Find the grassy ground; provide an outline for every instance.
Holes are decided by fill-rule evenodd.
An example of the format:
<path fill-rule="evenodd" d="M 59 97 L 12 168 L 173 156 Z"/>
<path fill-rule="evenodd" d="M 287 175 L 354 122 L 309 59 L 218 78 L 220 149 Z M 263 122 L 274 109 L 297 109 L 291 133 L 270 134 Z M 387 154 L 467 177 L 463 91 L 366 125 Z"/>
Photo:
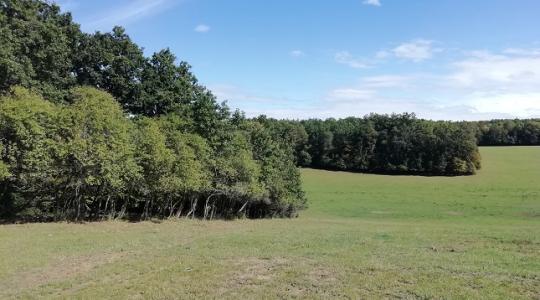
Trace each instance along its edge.
<path fill-rule="evenodd" d="M 540 147 L 482 148 L 484 168 L 478 175 L 470 177 L 430 177 L 369 175 L 311 170 L 303 170 L 303 179 L 311 207 L 297 219 L 290 220 L 192 221 L 143 222 L 139 223 L 111 222 L 83 224 L 33 224 L 0 226 L 0 298 L 186 298 L 268 298 L 285 297 L 318 298 L 459 298 L 540 299 Z"/>

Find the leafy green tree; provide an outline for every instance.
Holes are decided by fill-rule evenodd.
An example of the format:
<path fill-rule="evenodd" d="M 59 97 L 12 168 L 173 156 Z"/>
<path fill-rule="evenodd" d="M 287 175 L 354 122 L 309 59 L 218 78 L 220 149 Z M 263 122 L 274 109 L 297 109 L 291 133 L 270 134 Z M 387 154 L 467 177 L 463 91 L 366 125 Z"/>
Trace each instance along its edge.
<path fill-rule="evenodd" d="M 192 217 L 195 215 L 199 198 L 208 191 L 211 185 L 211 175 L 209 167 L 211 150 L 204 139 L 199 136 L 174 130 L 170 130 L 175 126 L 167 126 L 167 120 L 161 120 L 162 130 L 166 137 L 166 143 L 173 155 L 173 159 L 170 169 L 169 176 L 163 178 L 162 185 L 162 193 L 167 196 L 164 203 L 168 207 L 169 215 L 181 216 L 184 211 Z"/>
<path fill-rule="evenodd" d="M 0 0 L 0 95 L 5 95 L 0 102 L 0 144 L 1 218 L 20 217 L 39 220 L 60 219 L 99 219 L 105 217 L 139 216 L 143 218 L 181 216 L 208 218 L 246 216 L 253 217 L 292 216 L 305 202 L 300 183 L 300 175 L 294 164 L 309 165 L 311 158 L 308 148 L 308 134 L 301 123 L 272 120 L 249 121 L 239 110 L 231 113 L 226 103 L 218 103 L 212 92 L 199 83 L 186 62 L 179 62 L 168 48 L 145 58 L 141 48 L 130 39 L 122 27 L 114 27 L 111 32 L 82 33 L 69 13 L 62 13 L 57 5 L 41 0 Z M 325 159 L 336 154 L 323 152 Z M 332 138 L 324 146 L 332 147 Z"/>
<path fill-rule="evenodd" d="M 194 97 L 197 80 L 190 71 L 190 67 L 187 63 L 183 62 L 177 65 L 175 56 L 169 49 L 165 49 L 153 54 L 151 58 L 147 60 L 142 71 L 141 78 L 140 96 L 133 98 L 134 103 L 129 103 L 130 111 L 137 114 L 142 114 L 148 116 L 156 116 L 177 110 L 185 110 L 185 106 L 189 104 Z"/>
<path fill-rule="evenodd" d="M 107 93 L 92 88 L 85 87 L 73 89 L 72 93 L 75 103 L 68 107 L 64 113 L 63 129 L 67 142 L 63 160 L 65 187 L 67 205 L 74 208 L 75 219 L 87 217 L 87 212 L 112 212 L 112 216 L 122 216 L 128 207 L 131 192 L 134 188 L 132 183 L 137 181 L 140 175 L 140 169 L 134 158 L 135 147 L 133 146 L 130 132 L 133 128 L 131 124 L 122 111 L 118 103 Z M 119 205 L 123 205 L 120 210 L 115 209 Z"/>
<path fill-rule="evenodd" d="M 112 94 L 121 104 L 124 109 L 133 113 L 137 108 L 133 107 L 133 101 L 139 96 L 140 92 L 143 69 L 146 67 L 146 59 L 143 54 L 143 50 L 130 39 L 123 28 L 117 26 L 112 29 L 112 32 L 106 33 L 97 32 L 93 34 L 82 34 L 78 45 L 74 55 L 74 71 L 76 75 L 78 84 L 97 87 L 105 90 Z"/>
<path fill-rule="evenodd" d="M 2 163 L 1 172 L 3 181 L 2 202 L 4 217 L 13 217 L 17 215 L 22 218 L 35 218 L 46 220 L 51 217 L 50 212 L 52 210 L 55 180 L 59 172 L 55 159 L 59 147 L 56 122 L 58 114 L 58 108 L 53 104 L 21 87 L 16 87 L 11 90 L 11 95 L 0 98 L 0 141 L 3 149 L 1 159 Z"/>
<path fill-rule="evenodd" d="M 156 121 L 145 117 L 135 121 L 136 127 L 134 142 L 136 147 L 135 156 L 137 163 L 142 169 L 142 176 L 138 185 L 138 190 L 144 206 L 142 210 L 143 218 L 147 218 L 154 204 L 158 205 L 163 195 L 169 191 L 170 183 L 170 178 L 173 176 L 171 166 L 175 159 L 173 151 L 167 147 L 166 138 Z"/>
<path fill-rule="evenodd" d="M 8 167 L 4 162 L 0 162 L 0 181 L 2 181 L 9 177 L 10 175 L 10 173 Z"/>
<path fill-rule="evenodd" d="M 293 147 L 294 153 L 294 158 L 297 165 L 302 166 L 309 166 L 311 163 L 311 156 L 308 151 L 308 139 L 309 137 L 304 126 L 299 122 L 284 120 L 279 121 L 279 120 L 268 118 L 263 115 L 256 118 L 256 121 L 262 124 L 270 130 L 273 139 L 282 144 L 289 147 Z"/>
<path fill-rule="evenodd" d="M 56 101 L 62 101 L 68 89 L 75 84 L 75 79 L 72 73 L 73 69 L 73 50 L 79 41 L 80 33 L 79 25 L 73 22 L 70 13 L 61 13 L 58 6 L 43 1 L 29 0 L 0 0 L 0 91 L 8 91 L 11 86 L 18 85 L 37 90 L 47 98 Z"/>
<path fill-rule="evenodd" d="M 228 201 L 223 207 L 230 208 L 228 213 L 226 208 L 224 213 L 228 215 L 235 214 L 247 214 L 252 204 L 259 201 L 264 197 L 265 193 L 264 187 L 260 181 L 260 177 L 261 167 L 254 158 L 251 146 L 246 136 L 242 132 L 236 131 L 230 134 L 226 139 L 223 139 L 221 144 L 214 152 L 211 169 L 213 170 L 212 177 L 212 189 L 208 199 L 214 196 L 214 206 L 217 200 Z M 233 210 L 238 207 L 238 212 Z"/>
<path fill-rule="evenodd" d="M 261 172 L 260 179 L 266 190 L 265 200 L 262 204 L 272 208 L 263 210 L 265 214 L 271 214 L 271 216 L 294 216 L 297 210 L 303 208 L 306 202 L 303 192 L 301 188 L 300 174 L 294 163 L 294 148 L 290 147 L 285 144 L 281 143 L 276 139 L 272 137 L 272 132 L 261 124 L 257 122 L 251 122 L 246 129 L 249 132 L 255 160 L 259 162 L 261 166 Z"/>
<path fill-rule="evenodd" d="M 476 143 L 477 133 L 475 126 L 467 123 L 445 122 L 436 122 L 417 119 L 414 114 L 404 114 L 382 115 L 372 114 L 363 118 L 349 118 L 338 120 L 333 119 L 300 121 L 308 135 L 308 150 L 312 158 L 311 166 L 318 168 L 388 173 L 412 173 L 450 175 L 459 175 L 474 174 L 480 167 L 480 157 Z"/>
<path fill-rule="evenodd" d="M 475 127 L 476 135 L 479 145 L 483 146 L 500 145 L 540 145 L 540 120 L 536 119 L 524 120 L 515 120 L 497 120 L 473 122 L 464 122 Z"/>

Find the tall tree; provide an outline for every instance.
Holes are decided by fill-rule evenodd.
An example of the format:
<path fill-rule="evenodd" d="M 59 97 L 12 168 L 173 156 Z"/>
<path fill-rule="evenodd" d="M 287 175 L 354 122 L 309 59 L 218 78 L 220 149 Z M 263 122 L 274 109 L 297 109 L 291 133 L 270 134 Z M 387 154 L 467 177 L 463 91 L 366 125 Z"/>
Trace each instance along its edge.
<path fill-rule="evenodd" d="M 71 92 L 76 102 L 68 108 L 63 116 L 64 134 L 67 138 L 66 150 L 63 160 L 65 187 L 65 200 L 73 204 L 75 219 L 86 217 L 88 212 L 100 212 L 102 205 L 109 207 L 119 205 L 123 205 L 118 214 L 122 215 L 128 207 L 130 195 L 136 187 L 131 185 L 140 177 L 140 168 L 136 163 L 134 156 L 135 150 L 131 140 L 132 125 L 126 117 L 118 104 L 109 94 L 90 88 L 76 88 Z M 98 206 L 93 210 L 91 206 Z M 113 200 L 110 204 L 108 200 Z M 116 200 L 121 200 L 117 204 Z"/>
<path fill-rule="evenodd" d="M 56 101 L 62 101 L 68 89 L 74 85 L 76 81 L 73 71 L 73 64 L 74 50 L 80 39 L 80 25 L 73 23 L 70 13 L 61 13 L 58 6 L 41 1 L 29 0 L 0 0 L 0 91 L 7 91 L 11 86 L 19 85 L 39 91 L 48 99 Z"/>
<path fill-rule="evenodd" d="M 74 71 L 77 78 L 77 83 L 81 85 L 90 85 L 107 91 L 115 97 L 127 111 L 134 112 L 136 109 L 133 102 L 140 94 L 142 75 L 143 71 L 146 66 L 146 59 L 143 54 L 143 50 L 130 39 L 123 28 L 118 26 L 113 28 L 112 32 L 106 33 L 97 32 L 93 34 L 83 34 L 77 47 L 74 54 Z"/>
<path fill-rule="evenodd" d="M 13 217 L 13 214 L 18 214 L 22 218 L 34 218 L 45 220 L 51 217 L 50 213 L 55 192 L 55 180 L 61 172 L 57 166 L 55 158 L 59 155 L 61 145 L 59 141 L 57 120 L 59 111 L 57 106 L 47 101 L 23 88 L 16 87 L 12 89 L 10 95 L 0 98 L 0 142 L 2 150 L 1 157 L 2 165 L 1 169 L 3 184 L 1 199 L 1 213 L 6 217 Z"/>

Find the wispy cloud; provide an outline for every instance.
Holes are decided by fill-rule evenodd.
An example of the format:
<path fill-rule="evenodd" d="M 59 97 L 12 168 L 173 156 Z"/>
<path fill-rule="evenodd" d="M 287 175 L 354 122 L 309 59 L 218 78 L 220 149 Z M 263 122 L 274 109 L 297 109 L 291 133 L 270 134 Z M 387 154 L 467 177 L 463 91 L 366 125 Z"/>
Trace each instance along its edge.
<path fill-rule="evenodd" d="M 521 48 L 508 48 L 503 51 L 504 54 L 513 55 L 520 55 L 539 56 L 540 54 L 540 48 L 527 49 Z"/>
<path fill-rule="evenodd" d="M 326 100 L 334 102 L 354 102 L 369 99 L 373 99 L 374 95 L 375 95 L 375 91 L 366 89 L 352 88 L 338 88 L 330 92 L 326 98 Z"/>
<path fill-rule="evenodd" d="M 239 87 L 235 85 L 227 84 L 213 84 L 208 86 L 214 95 L 221 101 L 230 101 L 244 106 L 247 104 L 255 104 L 259 106 L 262 104 L 276 105 L 280 105 L 287 104 L 287 99 L 281 98 L 269 97 L 256 95 L 256 94 L 252 92 Z"/>
<path fill-rule="evenodd" d="M 336 62 L 347 65 L 353 68 L 358 68 L 360 69 L 373 67 L 379 64 L 387 61 L 393 58 L 412 61 L 418 63 L 433 58 L 434 54 L 443 51 L 441 48 L 434 47 L 434 41 L 422 39 L 418 39 L 400 44 L 393 48 L 389 49 L 382 49 L 378 51 L 372 56 L 362 58 L 360 57 L 355 57 L 347 51 L 342 51 L 338 52 L 333 56 Z"/>
<path fill-rule="evenodd" d="M 305 53 L 301 50 L 295 49 L 297 50 L 293 50 L 288 54 L 292 57 L 298 58 L 301 57 L 305 56 Z"/>
<path fill-rule="evenodd" d="M 522 49 L 519 51 L 511 51 L 512 54 L 504 54 L 509 52 L 495 54 L 485 51 L 476 51 L 470 52 L 466 58 L 453 62 L 451 65 L 454 71 L 448 76 L 448 83 L 457 88 L 464 88 L 476 90 L 480 89 L 492 91 L 517 92 L 540 92 L 540 53 L 533 49 Z"/>
<path fill-rule="evenodd" d="M 535 49 L 522 49 L 514 48 L 497 53 L 486 51 L 468 51 L 463 57 L 443 66 L 446 71 L 441 73 L 398 75 L 387 74 L 360 78 L 357 84 L 337 88 L 330 91 L 326 97 L 330 105 L 325 111 L 333 111 L 336 116 L 360 115 L 372 112 L 386 113 L 407 111 L 416 113 L 421 117 L 436 119 L 469 120 L 500 118 L 521 118 L 540 117 L 540 66 L 540 53 Z"/>
<path fill-rule="evenodd" d="M 415 73 L 385 73 L 362 77 L 352 84 L 330 87 L 313 100 L 289 99 L 285 97 L 266 96 L 232 86 L 223 85 L 211 87 L 219 99 L 230 99 L 232 107 L 238 107 L 244 110 L 249 117 L 263 114 L 278 118 L 317 118 L 361 116 L 374 112 L 379 113 L 389 113 L 414 112 L 421 118 L 444 120 L 476 120 L 498 118 L 523 118 L 540 117 L 540 58 L 540 53 L 537 48 L 511 48 L 499 52 L 481 51 L 456 52 L 458 57 L 449 62 L 441 64 L 439 71 Z M 354 67 L 374 67 L 369 71 L 376 72 L 376 64 L 388 62 L 392 59 L 427 59 L 425 55 L 400 57 L 393 51 L 402 45 L 388 49 L 384 55 L 375 55 L 369 59 L 358 59 L 346 51 L 338 52 L 335 57 L 337 62 Z"/>
<path fill-rule="evenodd" d="M 131 23 L 156 14 L 162 11 L 178 2 L 173 0 L 136 0 L 121 6 L 119 6 L 93 16 L 87 20 L 81 22 L 83 29 L 88 31 L 101 30 L 110 30 L 113 26 L 118 25 L 124 26 Z"/>
<path fill-rule="evenodd" d="M 241 108 L 248 117 L 255 117 L 263 114 L 277 118 L 297 118 L 312 115 L 316 115 L 317 108 L 309 109 L 304 106 L 306 102 L 299 99 L 293 99 L 286 97 L 262 95 L 238 86 L 229 84 L 215 84 L 207 86 L 220 101 L 228 101 L 232 108 Z"/>
<path fill-rule="evenodd" d="M 442 51 L 439 49 L 433 47 L 433 41 L 421 39 L 417 39 L 409 42 L 404 43 L 398 46 L 391 50 L 392 53 L 395 57 L 403 59 L 410 60 L 414 62 L 420 62 L 429 59 L 433 57 L 434 53 Z"/>
<path fill-rule="evenodd" d="M 336 53 L 334 57 L 336 62 L 347 65 L 353 68 L 367 68 L 370 66 L 365 61 L 360 59 L 353 56 L 347 51 L 341 51 Z"/>
<path fill-rule="evenodd" d="M 391 75 L 380 75 L 378 76 L 374 76 L 366 77 L 362 78 L 361 82 L 363 86 L 371 88 L 394 88 L 398 87 L 403 88 L 410 86 L 411 82 L 415 79 L 416 76 Z"/>
<path fill-rule="evenodd" d="M 376 6 L 381 6 L 380 0 L 366 0 L 362 2 L 364 3 L 363 4 L 367 5 Z"/>
<path fill-rule="evenodd" d="M 198 25 L 194 28 L 195 33 L 196 32 L 203 33 L 206 33 L 210 31 L 211 27 L 205 24 L 200 24 Z"/>

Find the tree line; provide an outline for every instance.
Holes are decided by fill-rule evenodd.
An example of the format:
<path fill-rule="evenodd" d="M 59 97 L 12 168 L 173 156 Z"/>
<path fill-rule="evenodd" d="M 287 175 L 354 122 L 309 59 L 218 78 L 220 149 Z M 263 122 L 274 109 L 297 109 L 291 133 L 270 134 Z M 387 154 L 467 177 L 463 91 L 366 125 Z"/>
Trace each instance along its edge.
<path fill-rule="evenodd" d="M 454 175 L 466 175 L 473 174 L 481 167 L 480 156 L 476 142 L 475 129 L 471 124 L 423 120 L 416 118 L 414 114 L 402 114 L 384 115 L 372 114 L 362 118 L 329 119 L 323 120 L 314 119 L 299 121 L 282 121 L 266 119 L 266 123 L 274 124 L 267 126 L 294 145 L 295 151 L 296 163 L 301 166 L 325 169 L 397 174 Z"/>
<path fill-rule="evenodd" d="M 540 119 L 517 119 L 465 122 L 434 121 L 418 119 L 414 114 L 403 114 L 381 115 L 373 114 L 360 118 L 351 117 L 343 119 L 276 120 L 261 116 L 255 120 L 267 125 L 283 142 L 293 145 L 296 164 L 300 166 L 334 170 L 345 170 L 362 172 L 445 175 L 465 175 L 474 174 L 481 166 L 481 159 L 477 146 L 540 145 Z"/>
<path fill-rule="evenodd" d="M 481 146 L 502 146 L 525 145 L 540 145 L 540 119 L 514 119 L 510 120 L 497 120 L 473 122 L 470 123 L 476 126 L 476 133 L 478 144 Z"/>
<path fill-rule="evenodd" d="M 68 13 L 63 13 L 57 5 L 37 0 L 0 0 L 0 159 L 0 219 L 47 220 L 83 220 L 108 218 L 193 217 L 208 219 L 216 218 L 294 216 L 305 206 L 306 199 L 301 188 L 300 175 L 294 163 L 294 150 L 261 123 L 246 119 L 241 111 L 231 112 L 225 103 L 218 103 L 212 93 L 198 82 L 186 62 L 178 62 L 171 50 L 165 49 L 145 58 L 142 48 L 135 44 L 121 27 L 116 27 L 110 32 L 83 33 Z"/>
<path fill-rule="evenodd" d="M 38 0 L 0 0 L 0 219 L 50 220 L 119 218 L 182 217 L 211 219 L 216 218 L 295 216 L 306 204 L 297 166 L 339 170 L 400 174 L 451 175 L 473 175 L 481 166 L 477 145 L 530 145 L 539 143 L 539 120 L 497 120 L 486 122 L 441 122 L 418 119 L 414 114 L 371 115 L 361 118 L 292 121 L 271 119 L 264 116 L 248 120 L 239 110 L 232 112 L 225 103 L 218 103 L 215 96 L 199 82 L 186 62 L 179 61 L 168 48 L 146 57 L 141 47 L 134 43 L 121 27 L 114 27 L 111 32 L 84 33 L 68 13 L 63 13 L 57 5 Z"/>
<path fill-rule="evenodd" d="M 279 143 L 262 124 L 223 112 L 216 122 L 213 135 L 205 137 L 187 126 L 185 117 L 180 114 L 172 113 L 158 117 L 137 116 L 127 117 L 116 100 L 108 93 L 89 87 L 72 88 L 68 93 L 72 101 L 67 104 L 58 104 L 48 101 L 24 88 L 16 87 L 0 99 L 0 140 L 2 147 L 2 161 L 0 165 L 1 194 L 0 211 L 2 219 L 16 218 L 29 220 L 98 219 L 108 218 L 195 217 L 210 219 L 217 218 L 293 216 L 306 202 L 300 185 L 299 172 L 294 163 L 292 150 L 285 144 Z"/>

